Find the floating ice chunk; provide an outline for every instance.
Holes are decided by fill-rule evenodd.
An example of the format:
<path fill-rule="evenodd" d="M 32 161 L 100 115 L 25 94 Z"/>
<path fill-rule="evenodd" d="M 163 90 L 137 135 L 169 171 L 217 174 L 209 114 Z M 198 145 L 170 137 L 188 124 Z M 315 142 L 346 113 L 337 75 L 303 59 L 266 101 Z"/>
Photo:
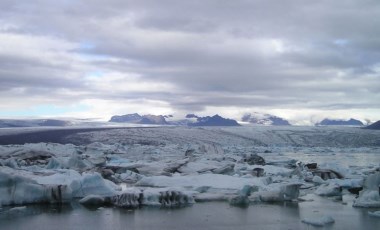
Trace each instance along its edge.
<path fill-rule="evenodd" d="M 380 211 L 378 211 L 370 212 L 369 210 L 368 215 L 371 216 L 376 217 L 380 217 Z"/>
<path fill-rule="evenodd" d="M 124 193 L 116 195 L 111 197 L 111 203 L 114 205 L 118 207 L 127 208 L 136 208 L 140 206 L 143 194 L 142 192 L 124 192 Z"/>
<path fill-rule="evenodd" d="M 283 202 L 284 200 L 279 191 L 266 191 L 264 192 L 259 192 L 253 195 L 255 196 L 251 197 L 249 198 L 255 201 L 270 202 Z"/>
<path fill-rule="evenodd" d="M 49 161 L 47 165 L 46 164 L 46 169 L 60 169 L 65 168 L 64 165 L 63 161 L 58 159 L 54 157 L 52 157 Z"/>
<path fill-rule="evenodd" d="M 0 205 L 16 205 L 32 203 L 45 203 L 47 202 L 54 203 L 58 202 L 59 203 L 65 202 L 71 199 L 71 190 L 68 186 L 64 185 L 44 185 L 38 184 L 35 180 L 19 175 L 17 175 L 17 171 L 10 173 L 0 171 Z"/>
<path fill-rule="evenodd" d="M 26 206 L 21 206 L 17 207 L 14 207 L 0 213 L 3 214 L 4 216 L 4 214 L 8 216 L 8 217 L 21 216 L 25 216 L 28 211 Z"/>
<path fill-rule="evenodd" d="M 319 186 L 315 192 L 315 194 L 322 196 L 340 196 L 342 193 L 342 189 L 339 185 L 334 183 L 329 183 L 331 184 L 323 184 Z"/>
<path fill-rule="evenodd" d="M 19 166 L 16 161 L 12 156 L 11 158 L 9 158 L 5 160 L 1 160 L 1 165 L 10 167 L 11 168 L 15 169 L 19 168 Z"/>
<path fill-rule="evenodd" d="M 189 159 L 187 158 L 184 159 L 180 160 L 173 162 L 172 162 L 168 164 L 164 167 L 163 171 L 169 173 L 174 173 L 179 172 L 178 169 L 184 165 L 186 165 L 189 161 Z"/>
<path fill-rule="evenodd" d="M 325 181 L 320 177 L 318 176 L 314 176 L 312 180 L 312 182 L 316 183 L 317 184 L 324 184 L 327 182 Z"/>
<path fill-rule="evenodd" d="M 258 187 L 256 186 L 245 185 L 239 192 L 239 194 L 230 198 L 229 200 L 229 204 L 235 206 L 241 206 L 243 207 L 249 205 L 250 201 L 248 197 L 249 196 L 250 196 L 252 192 L 258 191 Z"/>
<path fill-rule="evenodd" d="M 186 205 L 193 204 L 194 203 L 194 199 L 191 194 L 179 190 L 173 189 L 167 189 L 147 188 L 149 189 L 142 190 L 134 189 L 126 191 L 120 194 L 115 195 L 110 198 L 110 201 L 113 205 L 124 208 L 136 208 L 142 205 L 150 206 L 171 207 L 178 207 Z"/>
<path fill-rule="evenodd" d="M 18 213 L 23 212 L 28 208 L 25 206 L 22 206 L 18 207 L 10 208 L 8 211 L 8 213 Z"/>
<path fill-rule="evenodd" d="M 119 156 L 107 156 L 108 160 L 107 165 L 112 166 L 122 166 L 124 164 L 129 164 L 132 162 L 129 159 L 123 158 Z"/>
<path fill-rule="evenodd" d="M 101 196 L 97 195 L 91 195 L 93 194 L 89 195 L 88 195 L 80 200 L 79 201 L 80 204 L 87 206 L 102 206 L 105 202 L 105 198 Z"/>
<path fill-rule="evenodd" d="M 254 168 L 252 171 L 252 175 L 256 177 L 262 177 L 266 174 L 264 169 L 262 168 Z"/>
<path fill-rule="evenodd" d="M 268 185 L 272 183 L 273 182 L 273 178 L 271 177 L 262 177 L 264 178 L 260 178 L 260 179 L 264 185 Z"/>
<path fill-rule="evenodd" d="M 254 192 L 258 191 L 259 188 L 256 186 L 246 185 L 239 191 L 239 195 L 248 196 L 250 196 L 252 192 Z"/>
<path fill-rule="evenodd" d="M 199 193 L 194 195 L 194 200 L 197 202 L 203 202 L 220 201 L 224 201 L 228 200 L 229 197 L 224 194 L 208 193 Z"/>
<path fill-rule="evenodd" d="M 250 155 L 245 155 L 242 159 L 243 162 L 245 162 L 250 165 L 265 165 L 265 161 L 264 158 L 256 154 L 248 154 Z"/>
<path fill-rule="evenodd" d="M 336 173 L 340 176 L 344 177 L 349 174 L 350 174 L 350 170 L 346 167 L 339 164 L 332 162 L 328 162 L 330 163 L 322 163 L 320 164 L 320 168 L 324 169 L 328 169 Z"/>
<path fill-rule="evenodd" d="M 90 162 L 86 160 L 82 160 L 80 156 L 77 154 L 73 154 L 68 160 L 66 164 L 67 167 L 73 169 L 80 170 L 92 168 L 93 166 Z"/>
<path fill-rule="evenodd" d="M 198 145 L 198 149 L 196 149 L 196 152 L 203 154 L 212 155 L 224 154 L 224 152 L 223 148 L 219 145 L 213 144 L 204 143 L 200 145 Z"/>
<path fill-rule="evenodd" d="M 288 184 L 280 187 L 280 194 L 283 198 L 285 201 L 294 200 L 292 199 L 297 199 L 299 196 L 299 189 L 301 185 L 302 184 Z"/>
<path fill-rule="evenodd" d="M 234 166 L 236 165 L 232 164 L 228 164 L 226 165 L 225 165 L 219 168 L 213 169 L 212 172 L 216 174 L 227 174 L 229 175 L 233 173 L 234 171 Z"/>
<path fill-rule="evenodd" d="M 135 168 L 138 170 L 139 174 L 146 176 L 153 176 L 166 175 L 168 176 L 177 171 L 178 167 L 179 167 L 183 164 L 186 164 L 183 162 L 173 162 L 169 163 L 166 161 L 156 161 L 152 162 L 148 162 L 150 163 L 143 162 L 139 164 L 135 164 Z"/>
<path fill-rule="evenodd" d="M 363 187 L 363 183 L 364 183 L 363 179 L 329 179 L 328 182 L 337 184 L 338 185 L 344 188 L 354 188 Z"/>
<path fill-rule="evenodd" d="M 215 161 L 198 161 L 196 162 L 190 162 L 185 165 L 184 165 L 178 169 L 179 172 L 188 174 L 201 173 L 213 170 L 218 168 L 221 167 L 220 163 Z"/>
<path fill-rule="evenodd" d="M 323 180 L 334 179 L 341 179 L 345 178 L 339 173 L 335 171 L 328 169 L 314 169 L 310 171 L 312 174 L 312 175 L 321 177 Z"/>
<path fill-rule="evenodd" d="M 364 189 L 360 192 L 359 193 L 359 197 L 354 201 L 353 206 L 356 207 L 380 207 L 380 174 L 379 172 L 368 176 L 367 177 L 364 182 Z"/>
<path fill-rule="evenodd" d="M 93 156 L 89 158 L 88 157 L 88 161 L 93 165 L 98 166 L 105 166 L 106 164 L 106 158 L 103 156 Z"/>
<path fill-rule="evenodd" d="M 293 183 L 295 184 L 290 184 L 282 185 L 269 191 L 262 191 L 254 193 L 252 199 L 256 201 L 271 202 L 277 202 L 290 201 L 298 198 L 299 194 L 299 189 L 301 185 L 302 184 Z"/>
<path fill-rule="evenodd" d="M 145 205 L 155 205 L 158 198 L 158 203 L 163 207 L 177 207 L 192 204 L 194 203 L 194 199 L 191 195 L 181 191 L 175 190 L 170 189 L 165 191 L 156 191 L 153 189 L 149 189 L 144 191 L 143 199 L 142 204 Z"/>
<path fill-rule="evenodd" d="M 63 169 L 68 168 L 78 170 L 82 170 L 86 169 L 93 168 L 94 164 L 93 164 L 89 161 L 85 159 L 84 160 L 77 154 L 73 154 L 72 156 L 68 158 L 58 157 L 59 158 L 54 157 L 50 158 L 50 159 L 45 168 L 48 169 Z"/>
<path fill-rule="evenodd" d="M 44 170 L 47 175 L 43 176 L 34 177 L 34 179 L 38 184 L 55 185 L 70 185 L 73 181 L 78 180 L 80 180 L 82 176 L 76 171 L 71 169 L 68 169 L 64 170 L 57 170 L 53 172 L 52 171 Z M 40 175 L 42 174 L 41 172 Z"/>
<path fill-rule="evenodd" d="M 73 193 L 73 197 L 84 197 L 91 194 L 96 195 L 107 196 L 111 196 L 116 194 L 118 189 L 120 191 L 119 187 L 109 180 L 103 179 L 99 173 L 94 173 L 92 174 L 84 174 L 81 179 L 77 180 L 74 180 L 70 185 L 71 188 Z"/>
<path fill-rule="evenodd" d="M 124 173 L 120 174 L 117 178 L 121 180 L 122 182 L 131 183 L 135 183 L 144 177 L 144 176 L 129 170 L 128 170 Z"/>
<path fill-rule="evenodd" d="M 302 219 L 302 222 L 306 224 L 310 224 L 310 225 L 322 227 L 326 225 L 334 223 L 336 221 L 330 216 L 320 216 L 322 217 L 318 217 L 306 218 Z"/>
<path fill-rule="evenodd" d="M 250 201 L 248 197 L 243 195 L 238 195 L 236 196 L 235 196 L 229 199 L 229 204 L 235 206 L 245 207 L 245 206 L 249 205 Z"/>
<path fill-rule="evenodd" d="M 369 208 L 374 207 L 380 207 L 380 200 L 379 191 L 373 190 L 364 190 L 360 192 L 359 191 L 359 196 L 355 201 L 354 199 L 353 207 L 365 207 Z"/>
<path fill-rule="evenodd" d="M 380 172 L 370 175 L 365 179 L 364 184 L 364 188 L 370 190 L 379 190 L 380 184 Z"/>
<path fill-rule="evenodd" d="M 271 165 L 266 165 L 264 166 L 256 166 L 253 168 L 260 168 L 264 170 L 267 176 L 268 175 L 274 175 L 289 176 L 290 174 L 293 170 L 282 167 Z"/>

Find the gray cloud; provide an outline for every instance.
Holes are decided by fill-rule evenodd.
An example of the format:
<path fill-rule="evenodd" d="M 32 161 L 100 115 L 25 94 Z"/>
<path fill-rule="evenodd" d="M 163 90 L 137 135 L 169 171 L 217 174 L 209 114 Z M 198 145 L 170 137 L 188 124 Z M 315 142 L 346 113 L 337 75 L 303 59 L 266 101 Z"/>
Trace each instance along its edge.
<path fill-rule="evenodd" d="M 380 68 L 380 29 L 380 2 L 375 0 L 354 1 L 348 0 L 333 2 L 328 0 L 308 2 L 299 0 L 277 1 L 214 0 L 200 1 L 155 1 L 97 0 L 57 1 L 38 0 L 34 1 L 0 1 L 0 21 L 4 26 L 0 28 L 0 35 L 10 35 L 19 37 L 21 42 L 32 38 L 37 41 L 31 44 L 31 50 L 24 52 L 16 47 L 0 54 L 0 87 L 3 92 L 22 87 L 26 89 L 19 97 L 36 96 L 35 92 L 64 101 L 69 98 L 86 99 L 103 99 L 119 101 L 142 98 L 167 102 L 176 110 L 204 110 L 207 106 L 226 107 L 230 106 L 297 109 L 308 108 L 327 110 L 361 108 L 378 109 L 380 96 L 379 72 Z M 107 73 L 130 74 L 138 76 L 134 81 L 152 84 L 163 83 L 171 86 L 171 91 L 161 90 L 115 90 L 95 88 L 88 76 L 93 72 Z M 44 41 L 50 39 L 53 43 L 44 47 Z M 130 78 L 120 78 L 121 82 Z M 64 95 L 60 89 L 66 89 Z"/>

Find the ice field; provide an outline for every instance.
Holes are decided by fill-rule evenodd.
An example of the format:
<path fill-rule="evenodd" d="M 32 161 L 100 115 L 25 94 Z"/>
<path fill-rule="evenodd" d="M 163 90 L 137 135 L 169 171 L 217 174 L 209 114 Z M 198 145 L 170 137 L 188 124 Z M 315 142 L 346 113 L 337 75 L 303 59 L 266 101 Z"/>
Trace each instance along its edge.
<path fill-rule="evenodd" d="M 353 224 L 362 225 L 362 220 L 352 221 L 360 215 L 367 221 L 366 229 L 378 229 L 380 225 L 379 211 L 380 207 L 380 132 L 352 127 L 278 127 L 256 126 L 230 127 L 174 127 L 135 127 L 92 130 L 82 129 L 67 132 L 63 129 L 48 129 L 49 133 L 43 135 L 55 135 L 56 143 L 48 143 L 31 140 L 30 135 L 37 136 L 48 130 L 16 129 L 0 130 L 0 140 L 14 140 L 39 143 L 5 144 L 0 146 L 0 222 L 7 220 L 7 225 L 12 226 L 10 219 L 26 216 L 38 218 L 41 212 L 31 215 L 30 211 L 35 204 L 73 205 L 74 213 L 87 208 L 101 212 L 108 209 L 133 210 L 138 212 L 150 207 L 176 212 L 183 209 L 193 210 L 202 205 L 209 208 L 213 205 L 233 208 L 233 210 L 259 210 L 260 205 L 267 212 L 268 207 L 285 205 L 302 210 L 297 217 L 279 221 L 291 229 L 320 227 L 335 228 Z M 278 217 L 285 207 L 272 214 Z M 343 216 L 351 218 L 349 222 L 342 222 Z M 344 207 L 345 212 L 330 212 Z M 260 226 L 268 227 L 263 221 Z M 23 136 L 27 132 L 29 136 Z"/>

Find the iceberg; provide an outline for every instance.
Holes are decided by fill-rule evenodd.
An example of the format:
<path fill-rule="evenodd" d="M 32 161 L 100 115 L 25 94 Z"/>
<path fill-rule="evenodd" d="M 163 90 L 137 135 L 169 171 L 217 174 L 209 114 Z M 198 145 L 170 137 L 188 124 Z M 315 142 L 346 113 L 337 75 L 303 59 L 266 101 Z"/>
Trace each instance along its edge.
<path fill-rule="evenodd" d="M 92 195 L 88 195 L 83 198 L 79 200 L 79 203 L 85 206 L 95 207 L 104 205 L 106 200 L 103 196 L 98 195 L 94 195 L 90 194 Z"/>
<path fill-rule="evenodd" d="M 380 217 L 380 211 L 378 211 L 370 212 L 369 210 L 368 215 L 371 216 L 376 217 Z"/>
<path fill-rule="evenodd" d="M 332 224 L 336 221 L 330 216 L 323 216 L 319 217 L 319 216 L 317 217 L 306 218 L 302 219 L 302 221 L 303 223 L 315 226 L 322 227 L 329 224 Z"/>
<path fill-rule="evenodd" d="M 113 195 L 117 194 L 117 191 L 122 189 L 121 188 L 109 180 L 103 179 L 99 173 L 84 173 L 80 179 L 78 180 L 74 180 L 70 185 L 71 190 L 72 188 L 72 193 L 73 197 L 77 198 L 81 198 L 91 194 L 92 195 L 110 196 Z"/>
<path fill-rule="evenodd" d="M 268 191 L 260 191 L 252 194 L 252 198 L 250 198 L 254 201 L 271 202 L 276 202 L 291 201 L 297 199 L 299 196 L 299 189 L 301 185 L 302 184 L 294 183 L 290 183 L 292 184 L 279 185 L 281 186 L 272 189 Z"/>
<path fill-rule="evenodd" d="M 376 207 L 380 207 L 380 172 L 377 172 L 377 173 L 367 176 L 364 182 L 363 190 L 359 192 L 359 197 L 355 200 L 354 201 L 353 206 L 356 207 L 369 207 L 373 208 Z"/>
<path fill-rule="evenodd" d="M 331 184 L 323 184 L 319 186 L 315 192 L 315 194 L 322 196 L 341 196 L 342 194 L 342 189 L 340 185 L 333 183 L 329 183 Z"/>
<path fill-rule="evenodd" d="M 16 173 L 12 173 L 4 172 L 2 169 L 0 172 L 0 205 L 19 205 L 35 203 L 61 203 L 66 202 L 71 200 L 71 190 L 69 186 L 65 185 L 51 185 L 39 184 L 34 180 L 23 176 Z"/>

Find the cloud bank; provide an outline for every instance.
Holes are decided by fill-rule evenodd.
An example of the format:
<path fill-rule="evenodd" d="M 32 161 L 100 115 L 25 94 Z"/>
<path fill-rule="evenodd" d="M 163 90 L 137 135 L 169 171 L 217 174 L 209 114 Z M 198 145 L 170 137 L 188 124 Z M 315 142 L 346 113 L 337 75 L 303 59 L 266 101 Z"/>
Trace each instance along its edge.
<path fill-rule="evenodd" d="M 380 39 L 380 2 L 375 0 L 354 1 L 346 0 L 334 2 L 325 0 L 308 2 L 298 0 L 274 1 L 218 0 L 194 1 L 112 0 L 108 1 L 60 0 L 9 1 L 0 1 L 0 110 L 4 114 L 23 109 L 47 105 L 66 107 L 87 107 L 86 111 L 72 111 L 61 115 L 66 115 L 108 118 L 112 114 L 121 114 L 134 112 L 158 114 L 163 113 L 217 113 L 238 117 L 246 111 L 267 111 L 295 120 L 317 119 L 323 116 L 380 119 Z"/>

